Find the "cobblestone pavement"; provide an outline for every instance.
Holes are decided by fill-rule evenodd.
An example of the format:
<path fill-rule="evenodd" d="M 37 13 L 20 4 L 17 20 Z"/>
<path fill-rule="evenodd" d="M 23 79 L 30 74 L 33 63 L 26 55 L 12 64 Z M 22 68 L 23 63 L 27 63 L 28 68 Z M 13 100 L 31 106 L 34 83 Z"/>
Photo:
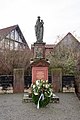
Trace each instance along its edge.
<path fill-rule="evenodd" d="M 80 102 L 74 93 L 57 93 L 59 94 L 55 94 L 60 97 L 60 103 L 52 103 L 48 104 L 45 108 L 36 109 L 36 105 L 33 103 L 24 103 L 22 102 L 23 94 L 6 94 L 0 95 L 0 120 L 80 120 Z"/>

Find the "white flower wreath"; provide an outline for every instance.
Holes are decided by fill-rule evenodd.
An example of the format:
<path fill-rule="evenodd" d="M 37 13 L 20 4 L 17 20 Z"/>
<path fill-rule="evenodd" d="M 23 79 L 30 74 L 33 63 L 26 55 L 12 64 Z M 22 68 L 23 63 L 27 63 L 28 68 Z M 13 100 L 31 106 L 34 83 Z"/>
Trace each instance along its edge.
<path fill-rule="evenodd" d="M 50 101 L 51 96 L 52 98 L 53 92 L 53 91 L 51 87 L 51 84 L 48 83 L 48 80 L 36 80 L 35 84 L 32 84 L 32 98 L 35 104 L 37 104 L 37 108 L 39 109 L 39 107 L 45 107 Z"/>

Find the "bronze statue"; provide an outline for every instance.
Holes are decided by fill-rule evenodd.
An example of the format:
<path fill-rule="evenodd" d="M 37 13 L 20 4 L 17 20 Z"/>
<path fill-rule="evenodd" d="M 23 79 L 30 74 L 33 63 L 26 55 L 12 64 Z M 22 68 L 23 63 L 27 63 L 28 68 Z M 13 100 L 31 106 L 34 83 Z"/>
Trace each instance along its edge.
<path fill-rule="evenodd" d="M 39 43 L 43 42 L 43 32 L 44 30 L 43 23 L 44 25 L 43 20 L 40 20 L 40 16 L 38 16 L 38 18 L 36 22 L 35 29 L 36 39 L 37 37 L 37 42 Z"/>

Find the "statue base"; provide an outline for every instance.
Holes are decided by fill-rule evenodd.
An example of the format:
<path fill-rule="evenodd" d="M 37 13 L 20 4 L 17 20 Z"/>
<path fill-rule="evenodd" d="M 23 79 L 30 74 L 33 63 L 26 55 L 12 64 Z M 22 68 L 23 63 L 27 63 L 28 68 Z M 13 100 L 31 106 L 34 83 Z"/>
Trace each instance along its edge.
<path fill-rule="evenodd" d="M 48 80 L 48 71 L 49 61 L 47 61 L 44 59 L 36 59 L 31 63 L 32 69 L 32 83 L 35 83 L 37 79 L 38 80 L 42 80 L 40 79 L 44 80 Z"/>

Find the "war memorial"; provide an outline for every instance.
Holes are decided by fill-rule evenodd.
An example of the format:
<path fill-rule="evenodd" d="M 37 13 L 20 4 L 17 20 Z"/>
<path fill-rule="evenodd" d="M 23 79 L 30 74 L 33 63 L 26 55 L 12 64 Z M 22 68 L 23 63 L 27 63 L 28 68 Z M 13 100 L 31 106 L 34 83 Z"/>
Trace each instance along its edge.
<path fill-rule="evenodd" d="M 43 120 L 41 119 L 46 120 L 79 120 L 80 118 L 80 102 L 75 92 L 75 90 L 74 81 L 71 81 L 70 86 L 67 83 L 63 90 L 62 74 L 62 70 L 61 68 L 55 69 L 51 69 L 52 82 L 50 84 L 49 79 L 49 69 L 50 63 L 49 59 L 45 57 L 45 50 L 46 42 L 43 41 L 44 29 L 44 24 L 43 19 L 42 21 L 39 15 L 38 17 L 35 25 L 35 29 L 36 43 L 35 40 L 33 45 L 34 47 L 33 52 L 33 56 L 30 60 L 31 75 L 32 75 L 31 79 L 31 83 L 29 87 L 24 92 L 24 68 L 14 69 L 13 74 L 13 85 L 12 94 L 6 94 L 9 92 L 5 92 L 2 94 L 0 94 L 0 116 L 1 120 L 20 120 L 18 119 L 25 120 L 38 120 L 36 119 Z"/>

